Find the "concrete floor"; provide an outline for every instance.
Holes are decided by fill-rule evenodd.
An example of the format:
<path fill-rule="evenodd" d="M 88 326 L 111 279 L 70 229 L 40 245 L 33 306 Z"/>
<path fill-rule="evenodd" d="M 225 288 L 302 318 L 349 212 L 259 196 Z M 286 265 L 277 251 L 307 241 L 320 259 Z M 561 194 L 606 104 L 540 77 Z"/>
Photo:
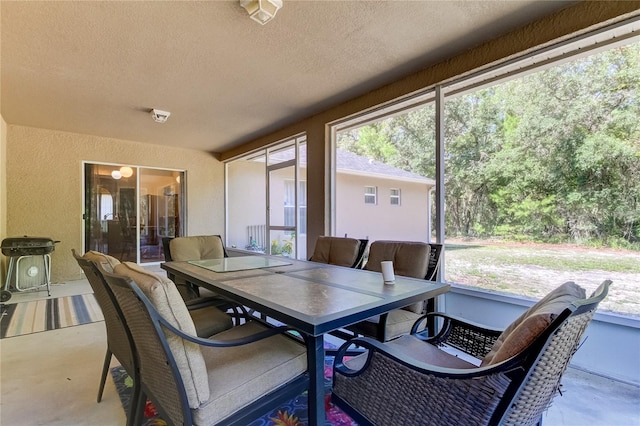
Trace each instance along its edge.
<path fill-rule="evenodd" d="M 20 425 L 125 425 L 126 417 L 110 376 L 107 381 L 102 402 L 96 403 L 97 390 L 106 346 L 106 335 L 103 322 L 89 324 L 22 336 L 0 339 L 0 425 L 7 426 Z M 555 398 L 552 406 L 543 418 L 544 425 L 640 426 L 640 388 L 569 368 L 563 379 L 563 395 Z M 52 297 L 89 293 L 91 290 L 86 280 L 52 286 Z M 15 293 L 10 303 L 46 297 L 46 292 L 32 293 Z M 117 360 L 112 360 L 112 366 L 118 365 Z"/>

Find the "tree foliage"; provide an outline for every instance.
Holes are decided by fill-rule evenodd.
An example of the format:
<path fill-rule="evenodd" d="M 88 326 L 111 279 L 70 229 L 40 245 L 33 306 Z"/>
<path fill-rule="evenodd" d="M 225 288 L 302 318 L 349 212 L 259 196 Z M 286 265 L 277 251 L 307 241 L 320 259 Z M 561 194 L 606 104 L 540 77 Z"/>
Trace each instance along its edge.
<path fill-rule="evenodd" d="M 445 202 L 447 235 L 508 238 L 556 242 L 567 241 L 615 246 L 640 246 L 640 43 L 635 43 L 546 69 L 467 94 L 445 99 Z M 435 177 L 435 119 L 434 104 L 344 133 L 339 136 L 338 146 L 364 156 L 428 177 Z"/>

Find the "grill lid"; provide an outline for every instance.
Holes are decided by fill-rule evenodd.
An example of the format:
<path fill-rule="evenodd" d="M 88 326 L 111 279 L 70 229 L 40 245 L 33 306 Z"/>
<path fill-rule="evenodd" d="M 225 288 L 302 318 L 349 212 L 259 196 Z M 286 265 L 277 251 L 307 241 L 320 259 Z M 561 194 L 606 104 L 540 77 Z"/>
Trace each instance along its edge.
<path fill-rule="evenodd" d="M 54 241 L 53 239 L 44 237 L 31 237 L 26 235 L 22 237 L 12 237 L 2 240 L 1 248 L 2 252 L 5 256 L 23 256 L 45 254 L 53 252 L 55 248 L 55 244 L 60 241 Z"/>

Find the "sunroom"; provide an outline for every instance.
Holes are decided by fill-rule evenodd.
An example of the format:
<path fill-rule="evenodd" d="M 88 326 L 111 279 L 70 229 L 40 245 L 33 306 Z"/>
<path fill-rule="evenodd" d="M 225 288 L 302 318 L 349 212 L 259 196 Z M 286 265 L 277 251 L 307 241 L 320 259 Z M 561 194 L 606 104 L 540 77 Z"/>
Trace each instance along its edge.
<path fill-rule="evenodd" d="M 638 22 L 638 2 L 529 2 L 481 27 L 485 2 L 476 2 L 463 13 L 472 29 L 449 41 L 452 51 L 436 50 L 401 65 L 392 76 L 379 68 L 372 78 L 329 92 L 310 109 L 273 102 L 273 108 L 289 112 L 275 118 L 268 107 L 278 83 L 287 80 L 287 72 L 264 74 L 264 66 L 241 92 L 238 83 L 257 63 L 274 64 L 286 49 L 272 40 L 292 40 L 291 31 L 274 27 L 281 20 L 304 34 L 289 8 L 301 17 L 318 14 L 327 38 L 335 15 L 364 24 L 359 17 L 382 26 L 386 18 L 408 18 L 414 9 L 427 16 L 420 2 L 331 2 L 343 13 L 327 14 L 322 2 L 287 2 L 274 20 L 263 27 L 239 22 L 247 16 L 236 2 L 221 2 L 217 13 L 207 10 L 208 2 L 167 3 L 95 4 L 51 3 L 38 10 L 35 3 L 2 3 L 3 79 L 0 164 L 0 236 L 39 235 L 61 240 L 52 254 L 52 279 L 56 288 L 72 288 L 85 278 L 69 252 L 101 248 L 119 257 L 126 250 L 128 259 L 156 271 L 162 259 L 160 239 L 172 235 L 222 235 L 226 247 L 308 259 L 318 236 L 329 235 L 380 240 L 411 240 L 445 244 L 438 280 L 451 284 L 453 290 L 438 298 L 436 309 L 502 328 L 553 287 L 571 279 L 591 290 L 605 279 L 613 280 L 612 290 L 590 326 L 588 338 L 573 359 L 572 367 L 637 389 L 640 384 L 640 354 L 638 222 Z M 198 63 L 212 73 L 224 68 L 212 47 L 199 45 L 204 38 L 216 46 L 256 40 L 257 49 L 228 56 L 241 64 L 219 77 L 226 85 L 190 79 Z M 94 164 L 100 180 L 116 179 L 110 173 L 130 167 L 134 174 L 111 185 L 116 195 L 102 193 L 94 227 L 88 226 L 84 216 L 93 198 L 86 186 Z M 305 75 L 297 88 L 313 86 L 318 67 L 349 56 L 317 41 L 315 67 L 289 60 L 290 77 Z M 159 26 L 221 30 L 224 20 L 232 21 L 244 36 L 217 33 L 213 38 L 158 30 Z M 11 354 L 13 365 L 2 364 L 3 373 L 41 358 L 35 341 Z M 183 76 L 176 109 L 160 104 L 177 74 Z M 372 58 L 395 62 L 382 35 L 368 52 Z M 173 110 L 166 124 L 150 122 L 150 108 Z M 410 42 L 418 26 L 396 22 L 395 28 Z M 88 347 L 100 347 L 103 331 L 94 328 L 91 337 L 83 335 Z M 213 112 L 206 109 L 207 98 L 219 98 L 226 104 Z M 127 217 L 132 235 L 125 242 L 120 217 Z M 177 45 L 181 47 L 166 63 L 157 59 Z M 87 106 L 82 99 L 98 92 L 102 100 Z M 43 339 L 54 354 L 67 354 L 62 347 Z M 67 404 L 44 396 L 47 408 Z M 342 68 L 362 72 L 359 64 L 343 63 Z M 119 209 L 125 199 L 131 204 L 127 214 Z M 202 56 L 184 46 L 202 46 Z M 447 11 L 463 7 L 455 2 L 446 4 Z M 2 259 L 4 283 L 8 259 Z M 308 34 L 295 38 L 303 46 Z M 93 397 L 93 380 L 85 391 Z M 92 228 L 101 238 L 90 240 Z M 233 121 L 222 113 L 233 110 Z M 80 37 L 64 29 L 75 28 Z"/>

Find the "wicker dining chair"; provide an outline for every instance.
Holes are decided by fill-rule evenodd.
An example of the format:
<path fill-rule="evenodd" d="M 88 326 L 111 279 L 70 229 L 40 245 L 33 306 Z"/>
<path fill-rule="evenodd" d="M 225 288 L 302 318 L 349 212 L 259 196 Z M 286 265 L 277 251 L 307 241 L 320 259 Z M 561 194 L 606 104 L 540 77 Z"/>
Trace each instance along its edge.
<path fill-rule="evenodd" d="M 124 315 L 135 345 L 141 380 L 141 393 L 136 410 L 136 419 L 143 410 L 143 402 L 150 398 L 163 420 L 172 425 L 212 425 L 216 424 L 243 425 L 308 389 L 309 379 L 305 345 L 287 334 L 289 327 L 269 327 L 253 320 L 206 339 L 197 337 L 183 300 L 178 296 L 176 287 L 163 280 L 152 280 L 139 276 L 134 280 L 125 276 L 102 272 Z"/>
<path fill-rule="evenodd" d="M 234 319 L 238 320 L 241 315 L 234 311 L 227 313 L 229 306 L 236 306 L 225 299 L 218 297 L 209 297 L 185 302 L 191 317 L 195 324 L 197 335 L 201 337 L 207 337 L 228 329 L 234 326 Z M 160 279 L 164 278 L 153 272 L 148 270 L 133 262 L 124 262 L 115 266 L 113 271 L 128 276 L 132 275 L 135 276 L 143 275 L 151 279 Z M 170 282 L 177 287 L 175 283 Z"/>
<path fill-rule="evenodd" d="M 354 268 L 360 268 L 362 264 L 365 252 L 368 245 L 368 239 L 359 239 L 343 237 L 319 236 L 316 242 L 313 253 L 309 260 L 315 262 L 347 267 Z"/>
<path fill-rule="evenodd" d="M 383 241 L 379 240 L 372 243 L 369 250 L 369 256 L 363 269 L 376 272 L 381 272 L 381 261 L 393 261 L 394 269 L 396 275 L 429 280 L 433 280 L 437 275 L 442 245 L 419 242 L 395 241 Z M 403 308 L 394 310 L 384 314 L 375 316 L 344 328 L 355 335 L 361 335 L 375 338 L 383 342 L 388 341 L 410 332 L 412 326 L 417 319 L 426 312 L 434 310 L 434 300 L 426 300 Z"/>
<path fill-rule="evenodd" d="M 423 318 L 416 323 L 411 335 L 383 344 L 371 338 L 358 338 L 346 343 L 337 351 L 334 366 L 332 401 L 362 425 L 410 424 L 415 425 L 511 425 L 525 426 L 538 423 L 559 389 L 561 377 L 578 347 L 598 305 L 607 294 L 611 280 L 600 285 L 589 299 L 583 289 L 572 282 L 563 284 L 534 305 L 502 332 L 438 313 L 426 314 L 442 319 L 443 325 L 434 337 L 421 336 L 417 331 Z M 367 351 L 351 359 L 344 356 L 353 344 Z M 452 348 L 462 352 L 467 358 L 451 355 Z"/>
<path fill-rule="evenodd" d="M 135 264 L 128 262 L 121 263 L 117 258 L 94 251 L 89 251 L 82 256 L 78 255 L 76 251 L 72 248 L 72 254 L 84 272 L 87 278 L 105 318 L 105 324 L 107 332 L 107 346 L 99 388 L 97 402 L 101 402 L 106 379 L 108 374 L 111 357 L 115 356 L 131 377 L 135 377 L 133 357 L 131 346 L 127 333 L 123 324 L 124 320 L 115 303 L 114 299 L 101 274 L 91 264 L 98 264 L 104 270 L 108 272 L 114 272 L 115 268 L 124 268 L 125 271 L 129 270 L 133 273 L 155 277 L 156 275 Z M 215 306 L 189 306 L 189 314 L 196 327 L 196 334 L 201 337 L 207 337 L 230 328 L 233 326 L 232 318 Z"/>
<path fill-rule="evenodd" d="M 164 250 L 165 262 L 228 258 L 228 254 L 220 235 L 201 235 L 199 236 L 173 237 L 163 237 L 162 242 Z M 176 285 L 187 306 L 190 310 L 209 306 L 213 306 L 231 315 L 237 325 L 250 315 L 245 307 L 224 298 L 218 294 L 189 282 L 172 274 L 167 273 L 168 278 L 172 280 Z"/>
<path fill-rule="evenodd" d="M 125 324 L 123 315 L 113 295 L 93 262 L 100 263 L 103 269 L 113 271 L 113 267 L 120 262 L 111 256 L 92 251 L 87 252 L 84 256 L 80 256 L 73 248 L 72 254 L 85 274 L 93 291 L 104 318 L 107 336 L 107 347 L 98 391 L 97 402 L 101 402 L 112 356 L 115 356 L 127 373 L 133 380 L 132 403 L 127 418 L 127 425 L 134 424 L 134 411 L 139 390 L 136 386 L 139 381 L 134 358 L 134 348 L 132 339 Z"/>
<path fill-rule="evenodd" d="M 199 235 L 197 236 L 171 237 L 163 237 L 162 240 L 164 256 L 166 262 L 175 261 L 182 261 L 226 258 L 228 255 L 220 235 Z M 201 296 L 201 288 L 178 277 L 167 275 L 177 285 L 181 295 L 185 301 L 193 303 L 207 303 L 206 299 L 200 297 L 214 296 L 218 296 L 205 290 Z"/>

